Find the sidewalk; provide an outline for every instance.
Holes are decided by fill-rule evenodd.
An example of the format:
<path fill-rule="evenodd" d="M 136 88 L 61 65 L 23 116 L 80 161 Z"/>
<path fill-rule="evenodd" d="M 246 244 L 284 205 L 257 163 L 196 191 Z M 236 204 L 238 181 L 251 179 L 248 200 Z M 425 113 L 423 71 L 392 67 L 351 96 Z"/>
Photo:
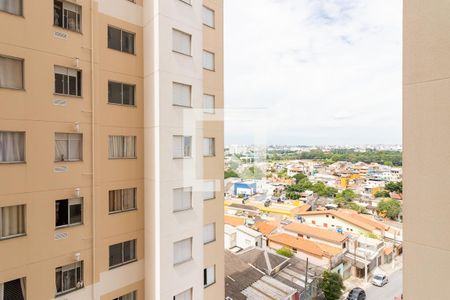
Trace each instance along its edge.
<path fill-rule="evenodd" d="M 370 280 L 371 282 L 372 275 L 378 273 L 385 273 L 388 277 L 393 273 L 403 268 L 402 256 L 395 257 L 395 265 L 394 269 L 392 263 L 382 265 L 376 268 L 369 273 L 368 278 L 368 283 L 365 282 L 364 278 L 359 278 L 351 276 L 351 277 L 344 281 L 345 289 L 343 296 L 341 299 L 345 299 L 347 296 L 349 291 L 356 287 L 359 287 L 365 290 L 371 285 Z"/>

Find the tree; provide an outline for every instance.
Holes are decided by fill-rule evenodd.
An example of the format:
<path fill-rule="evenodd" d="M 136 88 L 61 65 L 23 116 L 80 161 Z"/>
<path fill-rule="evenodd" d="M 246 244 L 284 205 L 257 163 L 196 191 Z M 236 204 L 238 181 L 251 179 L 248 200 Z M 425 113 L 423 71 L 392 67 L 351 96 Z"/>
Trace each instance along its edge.
<path fill-rule="evenodd" d="M 366 207 L 365 209 L 363 206 L 357 204 L 357 203 L 352 202 L 345 204 L 345 208 L 347 208 L 358 212 L 359 213 L 367 213 Z"/>
<path fill-rule="evenodd" d="M 397 200 L 391 199 L 387 199 L 383 201 L 380 201 L 377 207 L 377 211 L 380 215 L 385 216 L 393 220 L 397 219 L 401 211 L 401 207 L 400 204 Z"/>
<path fill-rule="evenodd" d="M 403 188 L 402 181 L 398 182 L 390 182 L 386 183 L 385 188 L 387 190 L 391 192 L 401 193 L 403 192 Z"/>
<path fill-rule="evenodd" d="M 390 195 L 389 191 L 385 190 L 380 190 L 382 191 L 378 191 L 373 195 L 377 198 L 385 198 L 390 197 Z"/>
<path fill-rule="evenodd" d="M 296 181 L 296 185 L 297 184 L 303 179 L 308 177 L 306 175 L 302 173 L 297 173 L 299 174 L 294 174 L 296 175 L 292 176 Z"/>
<path fill-rule="evenodd" d="M 342 277 L 339 273 L 328 271 L 323 271 L 321 279 L 319 285 L 320 288 L 323 292 L 325 296 L 326 300 L 339 300 L 342 295 L 345 288 Z"/>
<path fill-rule="evenodd" d="M 235 177 L 239 178 L 239 176 L 236 171 L 232 170 L 233 169 L 229 169 L 224 172 L 224 177 L 225 179 Z"/>
<path fill-rule="evenodd" d="M 275 251 L 277 252 L 277 253 L 281 255 L 289 258 L 293 256 L 293 253 L 291 249 L 287 247 L 282 247 L 284 248 L 281 248 Z"/>
<path fill-rule="evenodd" d="M 264 176 L 264 172 L 259 168 L 254 166 L 250 166 L 242 172 L 241 177 L 245 179 L 262 179 Z"/>

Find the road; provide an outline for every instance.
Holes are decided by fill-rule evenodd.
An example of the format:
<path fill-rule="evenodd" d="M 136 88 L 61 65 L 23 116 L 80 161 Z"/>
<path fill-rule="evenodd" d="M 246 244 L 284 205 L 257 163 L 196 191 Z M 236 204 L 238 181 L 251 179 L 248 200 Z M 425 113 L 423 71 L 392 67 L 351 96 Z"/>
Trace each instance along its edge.
<path fill-rule="evenodd" d="M 402 278 L 402 270 L 399 270 L 390 275 L 389 276 L 389 283 L 382 287 L 378 287 L 371 285 L 367 288 L 366 292 L 367 296 L 366 300 L 394 300 L 395 297 L 401 295 L 403 289 Z"/>

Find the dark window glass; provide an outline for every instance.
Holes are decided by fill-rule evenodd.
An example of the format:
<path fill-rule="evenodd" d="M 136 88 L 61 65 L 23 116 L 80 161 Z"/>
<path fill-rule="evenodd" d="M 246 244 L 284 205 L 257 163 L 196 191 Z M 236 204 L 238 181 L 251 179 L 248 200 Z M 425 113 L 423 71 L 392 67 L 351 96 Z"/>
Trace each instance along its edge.
<path fill-rule="evenodd" d="M 121 83 L 113 82 L 109 81 L 111 82 L 108 82 L 108 102 L 112 103 L 121 104 L 122 104 L 122 85 Z"/>
<path fill-rule="evenodd" d="M 24 292 L 22 289 L 21 279 L 16 279 L 11 281 L 4 283 L 3 292 L 3 298 L 1 299 L 8 300 L 24 300 Z"/>
<path fill-rule="evenodd" d="M 60 200 L 56 201 L 56 205 L 55 209 L 56 215 L 56 227 L 67 225 L 68 225 L 68 201 L 67 199 L 65 200 Z"/>
<path fill-rule="evenodd" d="M 207 269 L 204 269 L 203 275 L 204 279 L 204 284 L 202 285 L 206 286 L 207 284 Z"/>
<path fill-rule="evenodd" d="M 57 1 L 55 0 L 54 3 L 54 25 L 61 27 L 63 26 L 63 5 L 61 1 Z"/>
<path fill-rule="evenodd" d="M 118 244 L 117 244 L 109 246 L 109 265 L 110 267 L 121 264 L 123 262 L 122 259 L 122 243 Z"/>
<path fill-rule="evenodd" d="M 123 84 L 123 104 L 134 105 L 135 89 L 135 86 Z"/>
<path fill-rule="evenodd" d="M 64 75 L 56 73 L 55 74 L 55 93 L 64 94 Z"/>
<path fill-rule="evenodd" d="M 81 204 L 73 204 L 75 205 L 70 205 L 70 223 L 73 224 L 77 223 L 81 223 L 82 219 L 82 211 Z"/>
<path fill-rule="evenodd" d="M 109 48 L 121 51 L 121 31 L 118 29 L 110 27 L 108 27 L 108 48 Z"/>
<path fill-rule="evenodd" d="M 129 53 L 134 54 L 134 35 L 135 34 L 122 31 L 122 51 L 125 52 Z"/>
<path fill-rule="evenodd" d="M 72 95 L 78 95 L 77 90 L 77 77 L 73 76 L 69 76 L 69 94 Z"/>
<path fill-rule="evenodd" d="M 131 241 L 124 242 L 124 262 L 125 262 L 136 259 L 135 258 L 135 240 L 131 240 Z"/>

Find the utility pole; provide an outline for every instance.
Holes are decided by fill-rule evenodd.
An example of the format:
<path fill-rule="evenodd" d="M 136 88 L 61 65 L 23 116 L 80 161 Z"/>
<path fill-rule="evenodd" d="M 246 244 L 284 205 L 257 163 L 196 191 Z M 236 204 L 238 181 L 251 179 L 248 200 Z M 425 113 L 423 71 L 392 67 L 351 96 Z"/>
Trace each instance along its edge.
<path fill-rule="evenodd" d="M 392 267 L 394 271 L 395 268 L 395 253 L 396 241 L 396 237 L 397 231 L 394 231 L 394 241 L 393 245 L 392 260 Z"/>
<path fill-rule="evenodd" d="M 306 266 L 305 281 L 305 290 L 307 289 L 308 281 L 308 274 L 309 264 L 309 260 L 307 256 L 306 261 Z"/>

